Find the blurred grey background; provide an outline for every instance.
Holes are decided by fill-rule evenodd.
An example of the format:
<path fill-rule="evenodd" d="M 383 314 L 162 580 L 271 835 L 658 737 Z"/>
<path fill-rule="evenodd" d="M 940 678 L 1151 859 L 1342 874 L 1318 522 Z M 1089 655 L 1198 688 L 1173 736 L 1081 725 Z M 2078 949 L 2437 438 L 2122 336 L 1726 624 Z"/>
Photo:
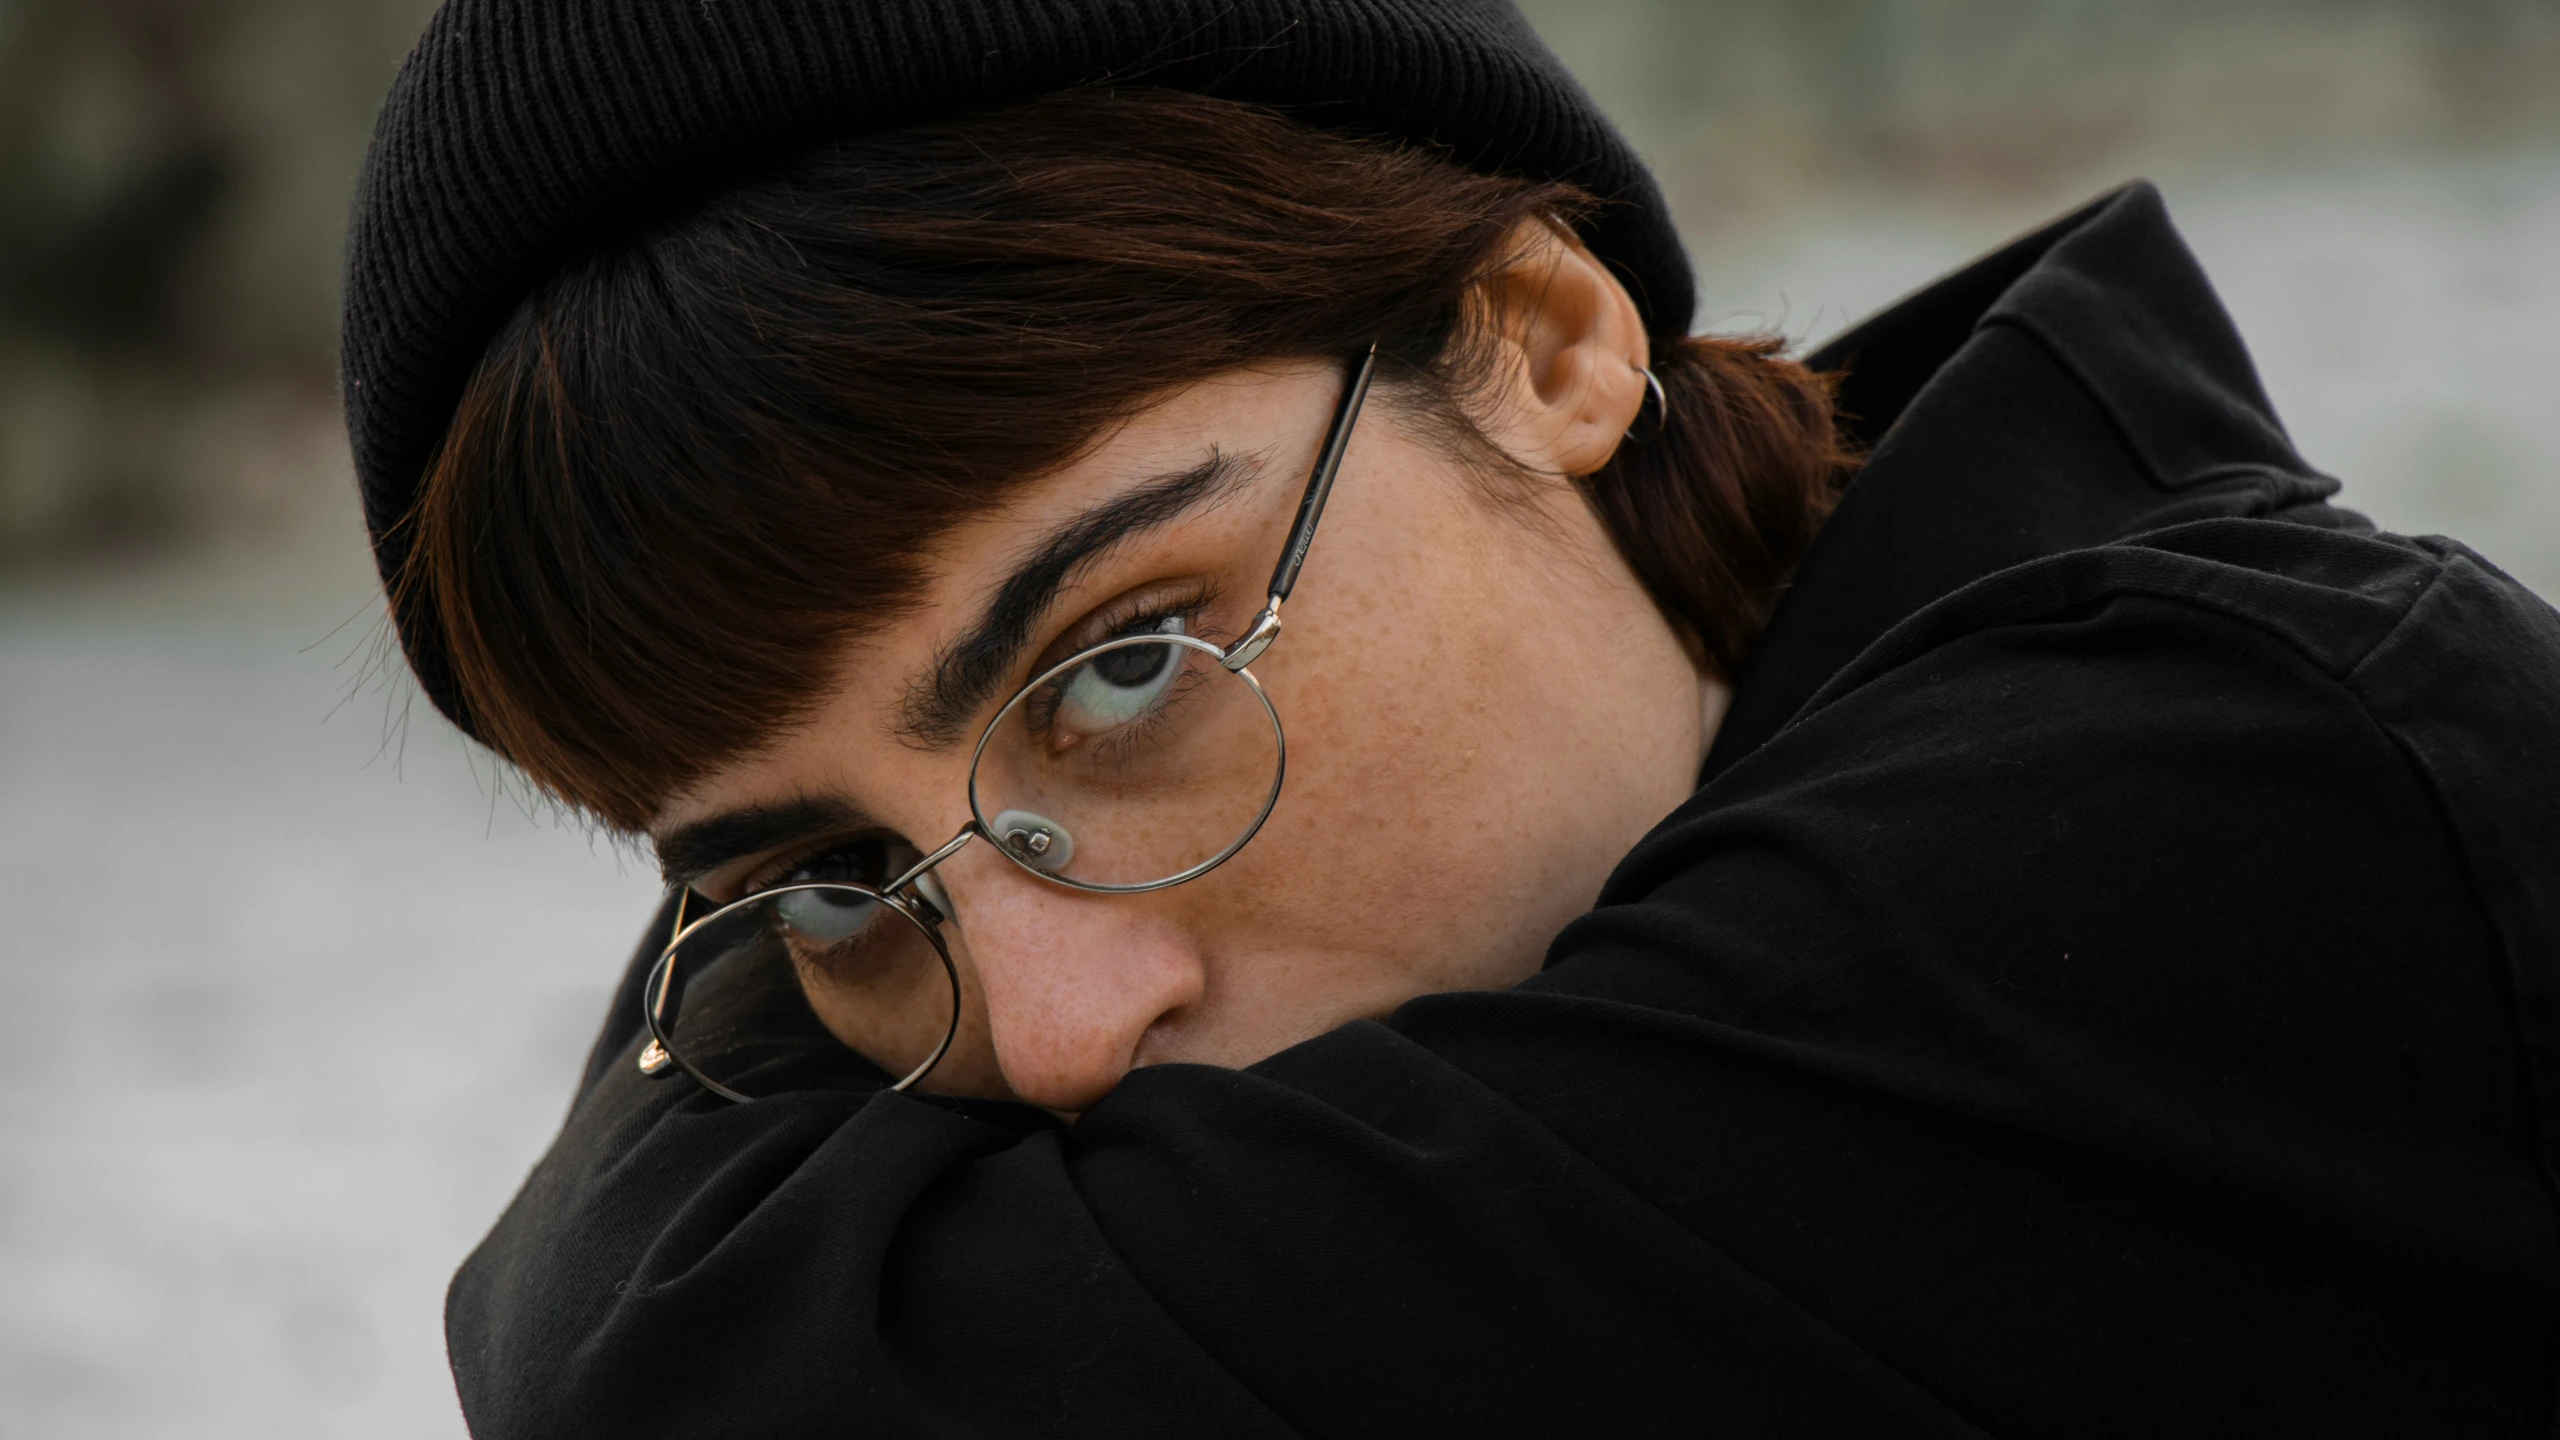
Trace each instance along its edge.
<path fill-rule="evenodd" d="M 344 206 L 373 106 L 430 6 L 423 0 L 0 0 L 0 873 L 0 1435 L 458 1436 L 438 1325 L 442 1283 L 540 1151 L 652 887 L 645 862 L 529 810 L 378 662 L 378 616 L 332 391 L 336 266 Z M 1664 173 L 1700 262 L 1706 324 L 1816 340 L 1974 253 L 2130 175 L 2155 177 L 2236 314 L 2303 449 L 2388 527 L 2460 535 L 2544 591 L 2560 596 L 2560 278 L 2560 0 L 1532 0 L 1529 12 Z"/>

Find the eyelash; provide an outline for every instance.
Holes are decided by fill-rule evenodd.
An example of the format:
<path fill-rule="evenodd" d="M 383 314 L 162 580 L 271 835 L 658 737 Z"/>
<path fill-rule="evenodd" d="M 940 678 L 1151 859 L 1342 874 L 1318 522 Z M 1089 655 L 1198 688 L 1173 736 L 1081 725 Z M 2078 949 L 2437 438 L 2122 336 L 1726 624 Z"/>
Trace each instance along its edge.
<path fill-rule="evenodd" d="M 1159 630 L 1170 620 L 1183 621 L 1182 633 L 1216 643 L 1200 622 L 1221 593 L 1207 581 L 1196 581 L 1181 591 L 1132 592 L 1068 630 L 1050 645 L 1030 670 L 1033 675 L 1044 674 L 1076 653 L 1112 639 Z M 1053 692 L 1034 694 L 1023 703 L 1023 722 L 1044 732 L 1057 700 Z"/>
<path fill-rule="evenodd" d="M 883 832 L 828 839 L 770 861 L 750 874 L 740 887 L 738 898 L 742 900 L 792 881 L 795 876 L 830 859 L 864 846 L 877 845 L 891 858 L 907 846 L 900 837 Z M 890 859 L 876 877 L 852 882 L 877 885 L 893 877 L 901 867 L 896 859 Z"/>
<path fill-rule="evenodd" d="M 1033 667 L 1033 674 L 1041 673 L 1079 651 L 1111 639 L 1159 627 L 1167 620 L 1180 619 L 1193 628 L 1220 597 L 1217 587 L 1205 581 L 1195 581 L 1179 591 L 1131 592 L 1065 632 Z M 1186 633 L 1200 634 L 1196 627 Z"/>

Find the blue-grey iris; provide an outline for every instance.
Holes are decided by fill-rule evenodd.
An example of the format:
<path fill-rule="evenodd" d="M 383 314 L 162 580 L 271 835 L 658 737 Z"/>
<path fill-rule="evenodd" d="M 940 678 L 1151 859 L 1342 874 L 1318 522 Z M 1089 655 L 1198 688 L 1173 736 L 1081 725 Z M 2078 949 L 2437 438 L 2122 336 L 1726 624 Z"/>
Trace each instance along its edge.
<path fill-rule="evenodd" d="M 858 934 L 878 911 L 880 903 L 857 891 L 835 888 L 782 891 L 773 897 L 774 912 L 795 936 L 820 944 L 835 944 Z"/>
<path fill-rule="evenodd" d="M 1181 671 L 1185 650 L 1173 645 L 1134 645 L 1102 653 L 1079 668 L 1064 685 L 1053 723 L 1067 733 L 1086 736 L 1113 730 L 1140 720 L 1159 704 Z M 1183 634 L 1179 619 L 1165 621 L 1161 633 Z"/>

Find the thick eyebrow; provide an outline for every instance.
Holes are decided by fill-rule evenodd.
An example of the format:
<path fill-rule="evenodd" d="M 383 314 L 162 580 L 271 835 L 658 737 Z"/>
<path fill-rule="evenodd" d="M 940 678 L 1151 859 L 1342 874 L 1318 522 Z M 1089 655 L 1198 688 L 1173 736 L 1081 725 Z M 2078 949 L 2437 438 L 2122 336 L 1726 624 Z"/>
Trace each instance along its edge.
<path fill-rule="evenodd" d="M 1061 588 L 1080 570 L 1121 542 L 1218 502 L 1260 475 L 1258 459 L 1213 450 L 1207 459 L 1187 470 L 1155 477 L 1053 529 L 1035 545 L 1000 586 L 975 626 L 942 648 L 930 670 L 912 683 L 902 706 L 898 732 L 912 743 L 931 749 L 957 744 L 971 719 L 1007 675 Z"/>
<path fill-rule="evenodd" d="M 738 859 L 802 840 L 870 827 L 869 817 L 843 801 L 805 796 L 785 803 L 752 805 L 715 814 L 686 825 L 654 842 L 663 877 L 669 885 L 690 884 Z"/>

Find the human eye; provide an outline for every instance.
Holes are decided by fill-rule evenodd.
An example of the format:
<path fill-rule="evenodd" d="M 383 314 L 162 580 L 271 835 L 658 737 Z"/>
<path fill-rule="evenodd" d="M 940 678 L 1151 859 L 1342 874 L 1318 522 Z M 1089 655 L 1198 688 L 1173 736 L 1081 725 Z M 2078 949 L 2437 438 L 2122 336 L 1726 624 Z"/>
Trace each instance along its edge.
<path fill-rule="evenodd" d="M 1138 722 L 1162 706 L 1181 672 L 1188 647 L 1166 644 L 1129 643 L 1093 656 L 1053 683 L 1057 695 L 1051 719 L 1052 726 L 1078 736 L 1090 736 L 1113 731 Z M 1186 635 L 1186 622 L 1179 616 L 1162 618 L 1149 629 L 1124 634 Z"/>
<path fill-rule="evenodd" d="M 880 909 L 880 901 L 850 890 L 792 890 L 777 894 L 773 901 L 774 914 L 786 939 L 796 946 L 828 947 L 851 942 L 866 930 Z"/>
<path fill-rule="evenodd" d="M 1023 698 L 1019 721 L 1044 750 L 1056 755 L 1101 741 L 1132 742 L 1176 707 L 1198 679 L 1198 663 L 1207 652 L 1195 641 L 1213 642 L 1206 617 L 1216 598 L 1206 586 L 1177 589 L 1158 587 L 1134 593 L 1094 613 L 1059 637 L 1039 664 L 1046 669 L 1081 653 L 1062 669 L 1054 669 Z M 1155 636 L 1169 637 L 1166 644 L 1143 643 Z"/>
<path fill-rule="evenodd" d="M 782 937 L 796 949 L 833 947 L 855 942 L 877 917 L 882 902 L 862 891 L 878 891 L 920 857 L 912 847 L 887 835 L 830 842 L 826 847 L 770 867 L 749 892 L 768 894 L 770 913 Z"/>

